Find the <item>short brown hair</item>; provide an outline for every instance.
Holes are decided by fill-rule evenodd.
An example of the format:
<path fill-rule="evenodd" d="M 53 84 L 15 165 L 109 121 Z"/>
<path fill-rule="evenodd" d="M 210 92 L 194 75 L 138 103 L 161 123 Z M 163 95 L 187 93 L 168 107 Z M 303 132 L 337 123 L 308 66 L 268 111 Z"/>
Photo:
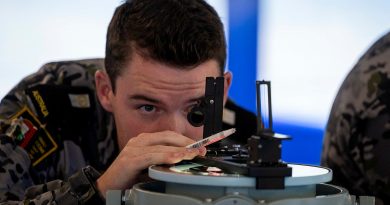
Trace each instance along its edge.
<path fill-rule="evenodd" d="M 106 45 L 105 67 L 115 90 L 115 80 L 121 73 L 124 66 L 129 62 L 134 51 L 140 52 L 145 57 L 150 58 L 159 62 L 179 67 L 185 69 L 190 69 L 210 59 L 215 59 L 219 64 L 222 76 L 224 70 L 226 59 L 226 42 L 222 23 L 216 11 L 208 4 L 203 0 L 129 0 L 117 8 L 109 25 L 107 34 Z"/>

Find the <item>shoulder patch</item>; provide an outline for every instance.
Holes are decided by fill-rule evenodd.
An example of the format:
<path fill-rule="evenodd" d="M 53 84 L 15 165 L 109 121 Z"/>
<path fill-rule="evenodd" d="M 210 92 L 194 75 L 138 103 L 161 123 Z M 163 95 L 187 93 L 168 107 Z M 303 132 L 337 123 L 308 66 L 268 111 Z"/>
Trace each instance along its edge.
<path fill-rule="evenodd" d="M 11 126 L 7 129 L 6 134 L 14 139 L 16 143 L 27 151 L 31 160 L 33 166 L 35 166 L 52 153 L 58 149 L 58 145 L 50 134 L 45 128 L 45 127 L 33 113 L 25 106 L 17 113 L 11 118 Z"/>

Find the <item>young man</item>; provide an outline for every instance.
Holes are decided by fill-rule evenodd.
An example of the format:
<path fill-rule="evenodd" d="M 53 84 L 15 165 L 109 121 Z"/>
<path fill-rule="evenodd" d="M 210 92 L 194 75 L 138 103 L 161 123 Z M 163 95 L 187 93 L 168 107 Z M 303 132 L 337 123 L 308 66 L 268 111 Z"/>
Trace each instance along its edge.
<path fill-rule="evenodd" d="M 0 145 L 0 204 L 74 204 L 103 203 L 106 191 L 112 189 L 127 189 L 139 181 L 141 172 L 149 166 L 155 164 L 170 164 L 205 154 L 205 149 L 186 149 L 185 146 L 202 138 L 203 127 L 194 127 L 187 121 L 187 113 L 204 95 L 206 77 L 224 76 L 225 82 L 224 95 L 225 101 L 231 81 L 231 74 L 224 71 L 226 56 L 226 46 L 222 23 L 214 9 L 202 0 L 129 0 L 117 8 L 108 29 L 106 47 L 105 70 L 100 70 L 87 61 L 54 63 L 45 65 L 41 70 L 25 79 L 10 92 L 2 101 L 0 107 L 1 130 Z M 94 168 L 104 173 L 99 174 Z"/>

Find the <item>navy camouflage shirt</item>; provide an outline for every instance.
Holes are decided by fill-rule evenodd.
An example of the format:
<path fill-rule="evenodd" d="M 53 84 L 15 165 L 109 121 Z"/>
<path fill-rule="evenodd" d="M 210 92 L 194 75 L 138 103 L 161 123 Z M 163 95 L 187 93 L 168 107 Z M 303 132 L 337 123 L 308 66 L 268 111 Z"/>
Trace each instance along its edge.
<path fill-rule="evenodd" d="M 350 72 L 343 83 L 338 93 L 333 105 L 327 126 L 325 136 L 321 162 L 323 166 L 330 167 L 333 171 L 333 178 L 332 183 L 346 188 L 352 194 L 360 196 L 363 195 L 375 196 L 378 204 L 390 204 L 390 32 L 376 42 L 361 58 L 356 65 Z"/>
<path fill-rule="evenodd" d="M 117 154 L 117 148 L 113 118 L 110 114 L 104 111 L 95 95 L 94 74 L 96 70 L 104 67 L 104 59 L 92 59 L 88 60 L 51 63 L 45 65 L 37 72 L 25 78 L 2 99 L 0 107 L 0 204 L 80 204 L 89 201 L 93 203 L 102 203 L 102 200 L 90 200 L 94 192 L 94 181 L 100 176 L 96 169 L 103 172 L 110 164 Z"/>

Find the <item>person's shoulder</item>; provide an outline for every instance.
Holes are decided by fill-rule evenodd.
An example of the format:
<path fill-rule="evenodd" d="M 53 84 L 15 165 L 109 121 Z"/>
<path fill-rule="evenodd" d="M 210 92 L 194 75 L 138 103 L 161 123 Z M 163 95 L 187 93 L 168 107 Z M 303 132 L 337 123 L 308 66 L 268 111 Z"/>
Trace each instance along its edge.
<path fill-rule="evenodd" d="M 47 82 L 47 79 L 54 81 L 54 84 L 68 83 L 75 82 L 82 80 L 89 80 L 93 81 L 94 73 L 98 70 L 104 69 L 104 58 L 95 58 L 93 59 L 72 60 L 60 61 L 55 61 L 47 63 L 40 68 L 36 75 L 44 75 Z"/>
<path fill-rule="evenodd" d="M 388 57 L 389 55 L 390 57 L 390 32 L 388 32 L 377 40 L 367 51 L 363 56 L 360 61 L 365 60 L 369 60 L 373 58 L 379 58 L 384 55 Z"/>
<path fill-rule="evenodd" d="M 43 67 L 47 67 L 56 68 L 66 66 L 64 67 L 74 66 L 78 65 L 85 68 L 94 69 L 100 69 L 104 68 L 104 58 L 90 58 L 86 59 L 80 59 L 68 60 L 54 61 L 48 62 L 43 65 Z"/>
<path fill-rule="evenodd" d="M 389 81 L 390 71 L 390 67 L 388 64 L 390 57 L 390 32 L 378 39 L 361 57 L 353 68 L 348 74 L 341 86 L 339 92 L 339 98 L 342 98 L 341 94 L 346 95 L 352 101 L 356 103 L 371 98 L 375 98 L 376 94 L 378 94 L 377 89 L 380 88 L 378 85 L 383 84 Z M 347 99 L 343 99 L 343 102 L 347 102 Z"/>

